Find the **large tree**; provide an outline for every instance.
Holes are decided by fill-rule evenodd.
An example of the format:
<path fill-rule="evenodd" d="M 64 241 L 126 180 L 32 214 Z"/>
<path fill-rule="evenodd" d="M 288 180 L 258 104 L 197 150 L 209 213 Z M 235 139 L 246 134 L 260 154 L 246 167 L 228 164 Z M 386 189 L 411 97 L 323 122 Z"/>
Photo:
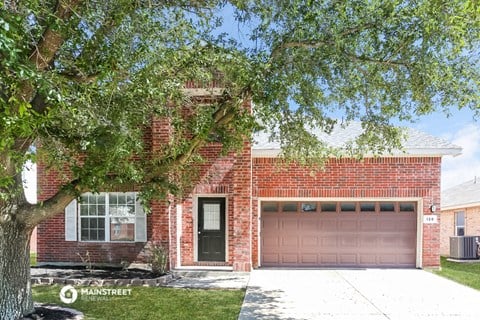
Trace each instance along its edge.
<path fill-rule="evenodd" d="M 144 198 L 149 199 L 173 192 L 182 184 L 182 168 L 199 160 L 197 152 L 212 137 L 223 142 L 226 151 L 233 150 L 254 128 L 267 127 L 283 145 L 285 156 L 300 159 L 320 159 L 334 153 L 309 133 L 308 127 L 317 126 L 328 132 L 339 115 L 346 121 L 361 120 L 365 129 L 350 152 L 384 152 L 401 144 L 401 131 L 391 125 L 393 120 L 410 120 L 438 109 L 467 108 L 477 111 L 479 98 L 479 69 L 480 9 L 476 1 L 439 0 L 307 1 L 137 0 L 4 0 L 0 7 L 0 319 L 15 319 L 33 310 L 29 271 L 29 236 L 36 225 L 64 208 L 80 192 L 121 184 L 141 185 Z M 27 161 L 36 159 L 40 154 L 52 169 L 70 167 L 69 173 L 61 177 L 64 183 L 54 197 L 36 204 L 27 203 L 24 195 L 21 171 Z M 169 143 L 154 157 L 148 154 L 143 137 L 153 116 L 167 119 L 174 129 Z M 215 98 L 197 103 L 185 86 L 190 80 L 208 87 L 213 80 L 220 81 L 221 92 L 212 92 Z M 253 102 L 253 118 L 241 105 L 246 98 Z M 186 118 L 183 108 L 186 104 L 195 116 Z M 232 35 L 221 30 L 240 30 L 240 34 Z"/>

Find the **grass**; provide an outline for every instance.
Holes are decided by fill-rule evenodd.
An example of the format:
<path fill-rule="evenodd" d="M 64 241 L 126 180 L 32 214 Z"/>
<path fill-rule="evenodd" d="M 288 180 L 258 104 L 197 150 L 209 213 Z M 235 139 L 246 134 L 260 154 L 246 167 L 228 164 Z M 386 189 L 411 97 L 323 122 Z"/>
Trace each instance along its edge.
<path fill-rule="evenodd" d="M 63 304 L 58 297 L 62 286 L 33 286 L 34 301 L 45 303 L 52 303 L 76 309 L 84 313 L 86 320 L 120 319 L 237 319 L 239 314 L 245 292 L 241 290 L 210 290 L 190 289 L 135 287 L 122 288 L 131 290 L 131 295 L 121 296 L 98 296 L 83 294 L 80 287 L 76 287 L 78 298 L 73 304 Z M 96 289 L 90 287 L 84 289 Z"/>
<path fill-rule="evenodd" d="M 437 274 L 462 284 L 466 285 L 475 289 L 480 290 L 480 263 L 461 263 L 449 261 L 444 257 L 441 257 L 441 271 L 433 271 Z"/>
<path fill-rule="evenodd" d="M 30 254 L 30 266 L 36 266 L 37 262 L 36 257 L 36 253 L 32 252 Z"/>

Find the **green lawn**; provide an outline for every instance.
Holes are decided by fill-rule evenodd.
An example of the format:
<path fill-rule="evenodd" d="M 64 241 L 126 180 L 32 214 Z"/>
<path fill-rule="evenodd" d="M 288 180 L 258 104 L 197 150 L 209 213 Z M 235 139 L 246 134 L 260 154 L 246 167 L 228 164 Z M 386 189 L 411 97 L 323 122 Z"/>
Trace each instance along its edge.
<path fill-rule="evenodd" d="M 36 266 L 36 253 L 32 252 L 30 254 L 30 266 Z"/>
<path fill-rule="evenodd" d="M 460 263 L 448 261 L 445 257 L 441 257 L 441 262 L 442 270 L 433 272 L 437 274 L 455 281 L 473 288 L 480 290 L 480 263 Z"/>
<path fill-rule="evenodd" d="M 131 295 L 123 296 L 94 296 L 80 293 L 81 287 L 75 287 L 79 294 L 76 302 L 67 305 L 60 302 L 59 295 L 62 286 L 34 286 L 33 290 L 34 300 L 38 302 L 52 303 L 76 309 L 84 313 L 87 320 L 116 319 L 232 319 L 238 318 L 244 295 L 244 290 L 210 290 L 166 288 L 130 287 L 122 289 L 131 289 Z M 90 287 L 86 289 L 96 289 Z M 111 289 L 114 287 L 105 287 Z"/>

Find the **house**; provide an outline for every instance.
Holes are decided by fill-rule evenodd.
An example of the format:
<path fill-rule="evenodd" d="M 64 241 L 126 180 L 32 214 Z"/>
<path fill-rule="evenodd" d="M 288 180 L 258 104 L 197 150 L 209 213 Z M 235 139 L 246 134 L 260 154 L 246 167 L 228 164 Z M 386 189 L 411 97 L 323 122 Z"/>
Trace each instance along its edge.
<path fill-rule="evenodd" d="M 440 204 L 440 181 L 442 156 L 459 154 L 462 149 L 443 140 L 409 128 L 404 150 L 386 156 L 365 158 L 361 160 L 349 158 L 332 158 L 327 161 L 323 170 L 315 170 L 297 163 L 284 163 L 278 156 L 281 146 L 276 142 L 271 142 L 265 133 L 255 135 L 253 143 L 245 142 L 242 151 L 220 156 L 221 145 L 213 143 L 200 151 L 207 161 L 199 165 L 199 176 L 183 198 L 151 202 L 152 213 L 146 216 L 138 204 L 136 191 L 124 193 L 114 191 L 97 194 L 84 194 L 80 202 L 73 201 L 65 210 L 38 227 L 38 264 L 80 263 L 87 258 L 96 263 L 119 264 L 123 261 L 134 262 L 146 262 L 148 254 L 145 248 L 152 243 L 159 243 L 168 248 L 170 268 L 206 267 L 246 271 L 259 267 L 323 267 L 438 267 L 440 248 L 440 215 L 433 209 Z M 352 123 L 346 127 L 336 127 L 330 135 L 316 133 L 330 145 L 341 146 L 362 132 L 360 123 Z M 38 166 L 39 201 L 52 196 L 57 189 L 55 173 L 48 171 L 41 162 Z M 153 121 L 151 133 L 152 144 L 161 139 L 163 132 L 162 121 Z"/>
<path fill-rule="evenodd" d="M 445 190 L 442 193 L 442 209 L 440 213 L 441 217 L 440 242 L 440 254 L 443 256 L 450 256 L 450 236 L 480 236 L 480 178 L 475 177 L 474 179 L 460 184 Z"/>

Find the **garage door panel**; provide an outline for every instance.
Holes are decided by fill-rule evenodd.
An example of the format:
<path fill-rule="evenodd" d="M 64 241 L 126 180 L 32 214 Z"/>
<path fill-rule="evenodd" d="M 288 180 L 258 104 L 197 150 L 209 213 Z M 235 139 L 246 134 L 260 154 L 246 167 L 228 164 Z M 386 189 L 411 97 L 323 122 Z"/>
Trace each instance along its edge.
<path fill-rule="evenodd" d="M 320 265 L 324 265 L 328 266 L 333 265 L 338 265 L 337 254 L 322 254 L 319 259 Z"/>
<path fill-rule="evenodd" d="M 262 244 L 265 248 L 266 247 L 278 248 L 280 243 L 279 237 L 276 235 L 272 235 L 274 236 L 263 236 L 262 239 Z"/>
<path fill-rule="evenodd" d="M 318 239 L 320 239 L 320 246 L 323 248 L 332 248 L 336 249 L 337 245 L 337 239 L 336 235 L 331 235 L 333 236 L 322 236 Z"/>
<path fill-rule="evenodd" d="M 290 247 L 293 249 L 297 249 L 299 244 L 298 237 L 288 236 L 286 237 L 282 237 L 281 240 L 281 245 L 286 248 L 289 247 Z"/>
<path fill-rule="evenodd" d="M 378 264 L 381 265 L 393 265 L 397 264 L 397 255 L 393 253 L 389 253 L 391 254 L 383 254 L 378 256 Z"/>
<path fill-rule="evenodd" d="M 288 265 L 294 265 L 298 264 L 298 258 L 297 254 L 282 254 L 281 257 L 282 263 Z"/>
<path fill-rule="evenodd" d="M 283 231 L 291 232 L 294 231 L 298 231 L 298 227 L 299 223 L 298 218 L 294 217 L 296 218 L 286 219 L 282 219 L 280 225 L 280 229 Z"/>
<path fill-rule="evenodd" d="M 300 212 L 268 213 L 262 214 L 261 223 L 261 265 L 268 266 L 358 266 L 364 267 L 373 266 L 389 267 L 393 266 L 414 267 L 416 259 L 416 233 L 417 217 L 415 212 L 350 212 L 346 213 L 338 212 Z M 298 203 L 297 208 L 303 207 Z"/>
<path fill-rule="evenodd" d="M 316 237 L 315 235 L 312 236 L 302 236 L 301 241 L 301 245 L 304 249 L 305 248 L 313 247 L 313 248 L 315 251 L 319 244 L 317 235 Z"/>
<path fill-rule="evenodd" d="M 358 227 L 357 224 L 357 220 L 349 217 L 350 218 L 344 219 L 346 220 L 340 219 L 338 223 L 339 230 L 344 231 L 350 231 L 354 232 L 356 231 Z"/>
<path fill-rule="evenodd" d="M 346 265 L 350 266 L 357 265 L 357 254 L 339 254 L 338 256 L 339 264 L 342 265 Z"/>
<path fill-rule="evenodd" d="M 366 249 L 376 248 L 377 246 L 377 237 L 373 235 L 369 235 L 361 234 L 363 235 L 359 235 L 359 241 L 358 241 L 360 249 L 361 248 L 368 248 Z"/>
<path fill-rule="evenodd" d="M 378 228 L 379 230 L 386 231 L 392 231 L 392 232 L 396 231 L 398 221 L 396 221 L 391 217 L 383 217 L 379 219 Z"/>
<path fill-rule="evenodd" d="M 338 238 L 338 243 L 340 247 L 345 248 L 352 248 L 357 247 L 357 238 L 354 233 L 350 235 L 339 235 Z"/>
<path fill-rule="evenodd" d="M 317 265 L 318 263 L 318 255 L 316 254 L 302 254 L 301 259 L 301 263 L 307 265 Z"/>
<path fill-rule="evenodd" d="M 373 218 L 367 218 L 369 219 L 361 218 L 363 219 L 358 222 L 359 223 L 359 227 L 358 230 L 362 232 L 368 232 L 377 231 L 378 228 L 377 223 L 377 219 Z"/>
<path fill-rule="evenodd" d="M 315 219 L 306 219 L 302 217 L 302 218 L 300 221 L 300 227 L 302 231 L 303 232 L 307 232 L 307 233 L 311 232 L 315 233 L 320 230 L 318 230 L 317 220 Z"/>
<path fill-rule="evenodd" d="M 279 256 L 278 254 L 267 253 L 262 255 L 264 265 L 272 264 L 270 265 L 276 265 L 280 263 Z"/>
<path fill-rule="evenodd" d="M 375 254 L 359 254 L 359 264 L 362 265 L 376 265 L 377 263 L 377 255 Z"/>
<path fill-rule="evenodd" d="M 279 230 L 279 220 L 275 217 L 269 216 L 262 219 L 262 230 L 274 232 L 278 230 Z"/>
<path fill-rule="evenodd" d="M 337 219 L 335 219 L 331 217 L 324 217 L 324 215 L 318 215 L 319 220 L 319 231 L 322 231 L 329 232 L 337 229 Z"/>

